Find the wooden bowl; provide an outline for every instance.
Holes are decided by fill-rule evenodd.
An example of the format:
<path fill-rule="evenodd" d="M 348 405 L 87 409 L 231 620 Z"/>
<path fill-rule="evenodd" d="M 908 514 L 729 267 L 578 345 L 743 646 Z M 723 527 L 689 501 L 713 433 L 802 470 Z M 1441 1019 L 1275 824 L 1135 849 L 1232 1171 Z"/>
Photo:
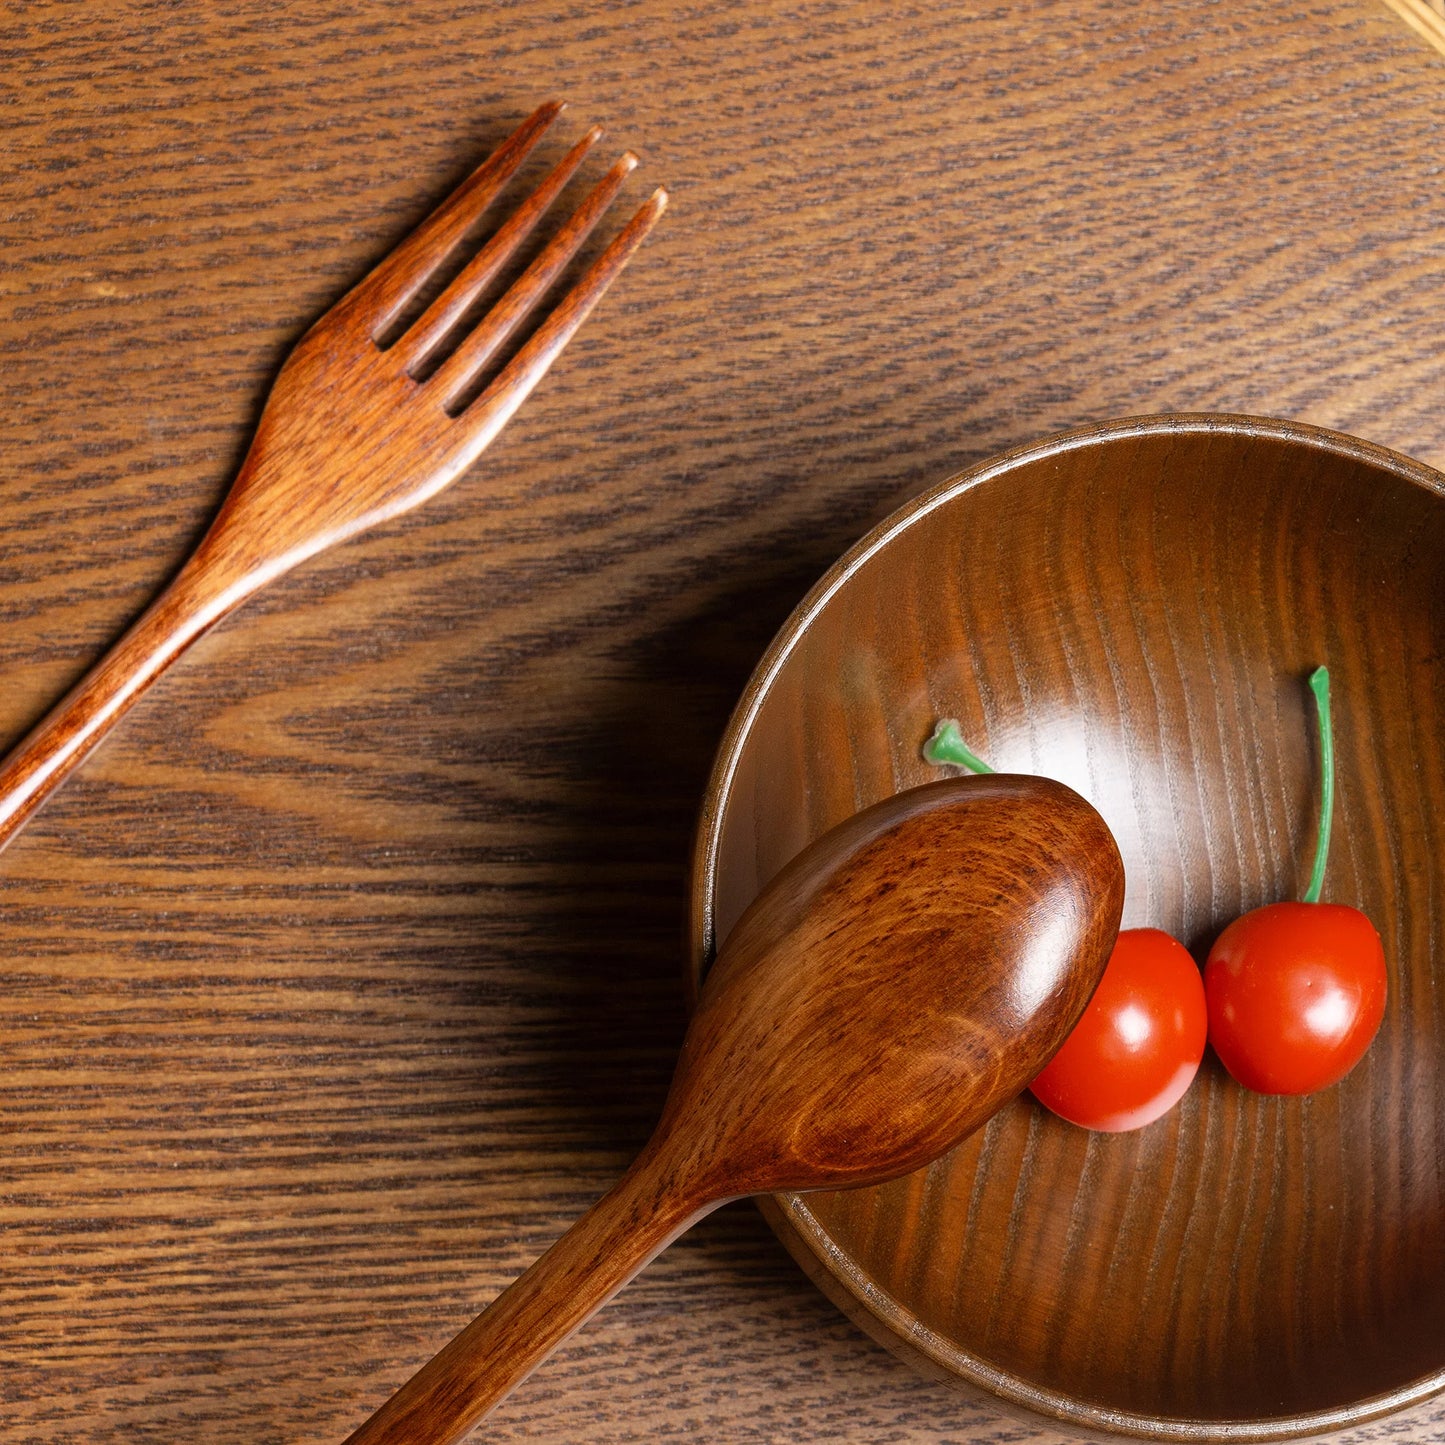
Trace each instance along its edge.
<path fill-rule="evenodd" d="M 966 471 L 917 498 L 855 546 L 808 594 L 764 656 L 728 728 L 706 799 L 692 877 L 691 980 L 762 885 L 811 839 L 873 801 L 936 776 L 919 752 L 937 717 L 956 716 L 969 743 L 999 770 L 1050 774 L 1091 798 L 1115 831 L 1129 873 L 1124 926 L 1158 925 L 1184 940 L 1201 962 L 1217 932 L 1248 907 L 1300 894 L 1314 839 L 1317 758 L 1306 673 L 1320 661 L 1332 668 L 1338 768 L 1336 820 L 1325 898 L 1361 906 L 1380 928 L 1392 972 L 1387 1018 L 1367 1058 L 1342 1084 L 1303 1100 L 1256 1096 L 1235 1085 L 1211 1054 L 1181 1106 L 1146 1130 L 1111 1137 L 1070 1127 L 1024 1096 L 934 1167 L 885 1187 L 770 1199 L 763 1212 L 811 1277 L 865 1329 L 920 1366 L 1084 1433 L 1195 1441 L 1291 1440 L 1370 1419 L 1445 1389 L 1445 979 L 1438 971 L 1445 903 L 1445 476 L 1366 442 L 1300 425 L 1242 417 L 1177 415 L 1119 422 L 1051 439 Z"/>

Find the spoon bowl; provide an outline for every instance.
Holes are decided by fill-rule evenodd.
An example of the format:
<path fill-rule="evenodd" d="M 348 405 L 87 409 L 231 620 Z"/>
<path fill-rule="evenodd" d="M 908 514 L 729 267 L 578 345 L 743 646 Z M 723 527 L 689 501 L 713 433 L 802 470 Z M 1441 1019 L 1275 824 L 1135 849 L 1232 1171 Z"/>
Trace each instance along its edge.
<path fill-rule="evenodd" d="M 687 1034 L 657 1135 L 685 1140 L 701 1172 L 696 1185 L 716 1202 L 758 1193 L 856 1185 L 898 1177 L 943 1154 L 1021 1091 L 1055 1053 L 1092 994 L 1115 938 L 1123 894 L 1123 868 L 1103 820 L 1075 791 L 1044 778 L 994 775 L 942 780 L 887 799 L 830 832 L 786 867 L 737 923 L 705 985 Z"/>

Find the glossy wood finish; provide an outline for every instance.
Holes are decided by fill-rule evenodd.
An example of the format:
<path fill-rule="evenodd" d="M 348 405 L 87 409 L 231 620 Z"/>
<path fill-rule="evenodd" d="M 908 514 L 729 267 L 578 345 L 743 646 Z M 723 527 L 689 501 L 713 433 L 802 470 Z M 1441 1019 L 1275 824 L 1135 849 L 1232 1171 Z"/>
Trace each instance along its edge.
<path fill-rule="evenodd" d="M 1443 62 L 1378 0 L 1189 0 L 806 5 L 331 0 L 186 6 L 30 0 L 1 14 L 0 350 L 0 752 L 24 735 L 174 575 L 225 498 L 279 367 L 300 336 L 549 95 L 572 102 L 516 181 L 525 194 L 595 118 L 609 131 L 557 204 L 565 215 L 624 147 L 643 158 L 616 204 L 625 216 L 665 179 L 675 203 L 597 313 L 473 470 L 428 505 L 292 570 L 200 640 L 0 857 L 0 1229 L 0 1440 L 7 1445 L 335 1445 L 619 1177 L 657 1120 L 686 1020 L 678 979 L 689 843 L 721 730 L 769 639 L 816 578 L 878 519 L 960 467 L 1083 422 L 1172 408 L 1281 414 L 1333 426 L 1445 465 L 1445 202 L 1437 149 Z M 486 1422 L 498 1445 L 1061 1445 L 1066 1435 L 929 1380 L 870 1340 L 803 1277 L 750 1203 L 717 1211 L 680 1239 Z M 1439 1445 L 1445 1401 L 1341 1439 L 1340 1445 Z"/>
<path fill-rule="evenodd" d="M 1445 54 L 1445 4 L 1440 0 L 1383 0 L 1387 5 L 1399 15 L 1402 20 L 1439 51 Z"/>
<path fill-rule="evenodd" d="M 1118 930 L 1125 884 L 1119 852 L 1097 812 L 1067 787 L 1034 777 L 944 779 L 882 800 L 815 840 L 780 871 L 732 928 L 701 990 L 663 1113 L 651 1139 L 622 1181 L 351 1437 L 347 1445 L 452 1445 L 685 1229 L 722 1204 L 749 1195 L 879 1184 L 928 1164 L 973 1132 L 1028 1083 L 1058 1050 L 1098 984 Z"/>
<path fill-rule="evenodd" d="M 971 745 L 996 767 L 1057 776 L 1093 800 L 1119 840 L 1129 878 L 1124 925 L 1164 927 L 1203 957 L 1214 936 L 1244 910 L 1301 892 L 1314 840 L 1314 745 L 1306 674 L 1327 659 L 1335 683 L 1339 794 L 1327 898 L 1364 908 L 1383 934 L 1392 977 L 1387 1021 L 1368 1057 L 1341 1085 L 1307 1100 L 1250 1095 L 1211 1059 L 1177 1111 L 1136 1134 L 1091 1136 L 1023 1100 L 931 1170 L 874 1190 L 776 1202 L 769 1215 L 804 1266 L 851 1313 L 897 1347 L 1026 1406 L 1084 1427 L 1173 1440 L 1290 1439 L 1372 1416 L 1445 1388 L 1445 1057 L 1445 761 L 1434 741 L 1445 735 L 1445 477 L 1364 444 L 1282 423 L 1203 417 L 1124 422 L 1028 448 L 928 491 L 863 541 L 817 585 L 771 647 L 729 728 L 709 795 L 694 878 L 694 964 L 792 850 L 858 805 L 932 775 L 918 750 L 939 715 L 957 716 Z"/>
<path fill-rule="evenodd" d="M 307 331 L 288 357 L 268 397 L 252 444 L 220 511 L 177 577 L 125 635 L 0 765 L 0 850 L 8 844 L 50 794 L 75 770 L 152 683 L 200 636 L 260 588 L 292 567 L 432 498 L 474 463 L 536 386 L 663 212 L 667 193 L 658 189 L 494 377 L 486 369 L 519 326 L 523 325 L 601 219 L 637 160 L 626 152 L 520 276 L 479 318 L 470 314 L 602 133 L 594 127 L 468 260 L 465 242 L 564 106 L 550 101 L 537 109 L 427 220 Z M 418 317 L 407 309 L 428 302 Z"/>

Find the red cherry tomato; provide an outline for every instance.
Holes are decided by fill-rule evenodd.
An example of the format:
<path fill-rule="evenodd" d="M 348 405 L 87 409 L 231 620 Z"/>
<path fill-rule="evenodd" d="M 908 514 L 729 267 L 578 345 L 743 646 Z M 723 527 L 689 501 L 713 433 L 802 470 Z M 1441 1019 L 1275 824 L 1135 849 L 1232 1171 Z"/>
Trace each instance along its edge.
<path fill-rule="evenodd" d="M 1344 1078 L 1368 1049 L 1383 1018 L 1387 989 L 1387 970 L 1380 937 L 1367 916 L 1350 906 L 1322 903 L 1281 902 L 1256 909 L 1235 920 L 1219 937 L 1209 955 L 1204 978 L 1208 1005 L 1210 1041 L 1232 1077 L 1248 1088 L 1266 1094 L 1308 1094 Z"/>
<path fill-rule="evenodd" d="M 1156 928 L 1121 932 L 1096 993 L 1060 1051 L 1030 1086 L 1035 1096 L 1052 1111 L 1071 1122 L 1093 1130 L 1115 1132 L 1141 1128 L 1169 1110 L 1186 1091 L 1200 1065 L 1206 1041 L 1207 1011 L 1199 970 L 1189 952 L 1173 937 Z"/>

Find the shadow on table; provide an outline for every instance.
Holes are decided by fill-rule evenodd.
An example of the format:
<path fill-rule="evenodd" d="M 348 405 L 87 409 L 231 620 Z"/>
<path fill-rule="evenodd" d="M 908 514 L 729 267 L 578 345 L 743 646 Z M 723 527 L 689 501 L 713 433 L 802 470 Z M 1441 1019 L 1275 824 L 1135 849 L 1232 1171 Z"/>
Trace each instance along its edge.
<path fill-rule="evenodd" d="M 823 500 L 830 489 L 818 483 L 816 515 L 782 535 L 751 538 L 726 555 L 710 558 L 696 584 L 697 606 L 641 640 L 610 680 L 579 692 L 567 749 L 573 798 L 569 829 L 557 847 L 568 866 L 618 881 L 613 889 L 579 888 L 573 903 L 545 922 L 557 1001 L 550 1046 L 569 1061 L 558 1100 L 575 1113 L 579 1135 L 629 1156 L 645 1141 L 660 1111 L 685 1026 L 683 987 L 688 874 L 694 829 L 715 752 L 733 707 L 765 647 L 813 582 L 841 553 L 914 488 L 881 487 L 843 509 Z"/>

